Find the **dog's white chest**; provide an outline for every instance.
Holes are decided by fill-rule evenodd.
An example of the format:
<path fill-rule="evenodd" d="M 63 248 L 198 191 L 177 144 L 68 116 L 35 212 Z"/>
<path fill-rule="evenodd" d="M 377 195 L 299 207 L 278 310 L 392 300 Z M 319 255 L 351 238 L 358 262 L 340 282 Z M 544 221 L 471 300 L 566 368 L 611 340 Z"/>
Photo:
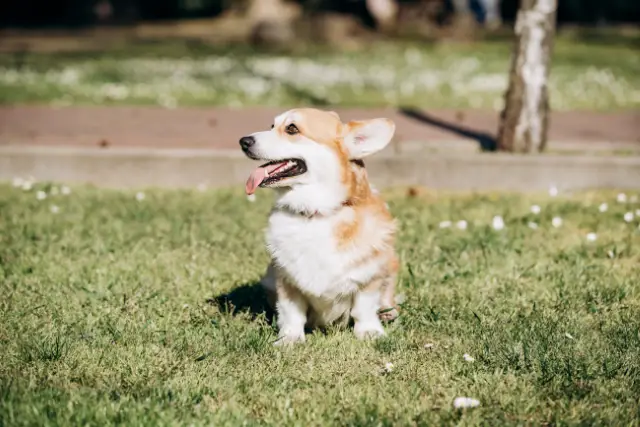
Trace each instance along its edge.
<path fill-rule="evenodd" d="M 335 229 L 341 218 L 337 217 L 311 219 L 293 214 L 278 211 L 271 214 L 267 236 L 267 243 L 272 255 L 283 269 L 296 283 L 301 290 L 310 296 L 322 298 L 333 298 L 341 294 L 351 294 L 357 290 L 357 284 L 350 279 L 348 272 L 349 268 L 357 254 L 352 251 L 339 250 L 337 240 L 335 236 Z"/>

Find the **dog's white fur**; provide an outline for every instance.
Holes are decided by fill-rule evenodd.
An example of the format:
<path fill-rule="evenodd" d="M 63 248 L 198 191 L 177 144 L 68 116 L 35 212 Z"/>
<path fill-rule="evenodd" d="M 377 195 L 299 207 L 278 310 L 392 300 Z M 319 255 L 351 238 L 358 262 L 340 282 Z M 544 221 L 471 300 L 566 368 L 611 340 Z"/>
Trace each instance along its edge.
<path fill-rule="evenodd" d="M 304 327 L 347 323 L 350 317 L 354 319 L 354 333 L 359 338 L 380 336 L 385 334 L 378 311 L 381 307 L 393 309 L 388 321 L 398 315 L 393 299 L 397 269 L 397 261 L 394 250 L 395 224 L 384 203 L 370 186 L 363 165 L 351 162 L 379 151 L 389 144 L 396 126 L 386 118 L 342 124 L 336 113 L 310 109 L 290 110 L 276 117 L 271 130 L 251 134 L 255 141 L 250 154 L 252 158 L 267 160 L 301 159 L 306 163 L 307 173 L 286 179 L 272 185 L 277 190 L 277 200 L 269 218 L 266 240 L 272 260 L 261 282 L 275 302 L 280 344 L 305 341 Z M 300 131 L 294 135 L 287 134 L 286 128 L 293 123 Z"/>

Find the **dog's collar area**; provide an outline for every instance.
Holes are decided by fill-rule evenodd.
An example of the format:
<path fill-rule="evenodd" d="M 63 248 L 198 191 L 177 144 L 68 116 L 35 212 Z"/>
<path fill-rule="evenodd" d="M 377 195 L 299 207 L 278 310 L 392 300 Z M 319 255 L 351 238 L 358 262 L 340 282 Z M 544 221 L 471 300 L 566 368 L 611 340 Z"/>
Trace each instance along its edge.
<path fill-rule="evenodd" d="M 327 216 L 322 214 L 318 211 L 312 212 L 302 211 L 298 211 L 290 209 L 285 209 L 292 213 L 305 217 L 309 219 L 322 216 Z M 350 162 L 351 163 L 362 168 L 366 167 L 362 159 L 351 159 Z M 353 202 L 351 200 L 347 200 L 341 203 L 340 208 L 345 207 L 353 206 Z"/>
<path fill-rule="evenodd" d="M 333 211 L 326 214 L 322 214 L 318 211 L 311 212 L 305 211 L 298 211 L 290 209 L 285 208 L 288 212 L 310 219 L 318 217 L 326 216 L 334 212 L 336 211 Z M 340 206 L 340 208 L 352 206 L 353 204 L 351 200 L 347 200 L 343 202 L 342 202 Z"/>

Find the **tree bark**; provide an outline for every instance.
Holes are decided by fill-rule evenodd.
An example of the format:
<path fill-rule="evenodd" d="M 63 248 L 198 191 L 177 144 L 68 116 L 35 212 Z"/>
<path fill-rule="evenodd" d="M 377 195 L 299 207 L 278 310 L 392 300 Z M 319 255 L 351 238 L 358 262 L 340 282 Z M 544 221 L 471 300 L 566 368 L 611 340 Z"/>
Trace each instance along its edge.
<path fill-rule="evenodd" d="M 545 150 L 549 120 L 549 100 L 547 84 L 555 31 L 555 20 L 558 0 L 522 0 L 515 25 L 516 45 L 512 60 L 509 85 L 505 98 L 505 107 L 502 113 L 498 134 L 498 150 L 525 153 Z"/>

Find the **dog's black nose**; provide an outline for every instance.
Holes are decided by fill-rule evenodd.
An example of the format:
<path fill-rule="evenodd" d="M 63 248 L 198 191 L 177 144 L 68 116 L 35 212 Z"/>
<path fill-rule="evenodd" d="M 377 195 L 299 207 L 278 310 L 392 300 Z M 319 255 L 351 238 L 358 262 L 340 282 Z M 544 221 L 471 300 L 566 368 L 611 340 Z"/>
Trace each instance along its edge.
<path fill-rule="evenodd" d="M 239 143 L 243 150 L 247 150 L 248 149 L 255 144 L 255 140 L 254 137 L 250 136 L 245 136 L 240 139 Z"/>

